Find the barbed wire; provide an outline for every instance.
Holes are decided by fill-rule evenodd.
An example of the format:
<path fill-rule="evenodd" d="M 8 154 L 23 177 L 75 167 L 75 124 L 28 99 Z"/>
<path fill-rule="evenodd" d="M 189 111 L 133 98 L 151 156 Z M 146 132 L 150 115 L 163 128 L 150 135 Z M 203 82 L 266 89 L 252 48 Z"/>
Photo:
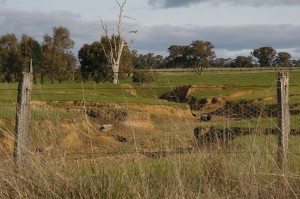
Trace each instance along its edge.
<path fill-rule="evenodd" d="M 254 67 L 256 68 L 209 68 L 205 69 L 204 73 L 207 72 L 212 72 L 216 73 L 221 72 L 245 72 L 245 73 L 249 72 L 253 73 L 254 72 L 279 72 L 283 70 L 294 71 L 300 71 L 300 67 L 282 68 L 258 67 Z M 194 69 L 189 68 L 185 69 L 181 68 L 177 69 L 171 68 L 173 69 L 151 69 L 152 72 L 165 73 L 177 73 L 192 72 L 196 74 L 194 75 L 200 75 L 196 73 L 195 73 Z M 170 88 L 161 86 L 157 87 L 145 86 L 138 86 L 134 88 L 125 88 L 128 89 L 153 89 Z M 83 89 L 81 88 L 75 88 L 61 87 L 57 87 L 55 88 L 43 88 L 43 90 L 68 89 L 71 90 L 79 89 Z M 15 88 L 0 88 L 0 91 L 16 91 L 19 89 Z M 254 86 L 237 86 L 240 88 L 246 88 L 250 87 L 255 88 L 264 87 L 266 86 L 260 86 L 256 85 Z M 124 88 L 112 87 L 104 87 L 100 88 L 96 88 L 99 89 L 122 89 Z M 136 69 L 133 71 L 148 72 L 149 70 L 140 69 Z M 38 83 L 41 85 L 57 85 L 62 84 L 64 83 L 52 84 L 48 83 L 46 84 L 42 84 Z M 123 73 L 128 74 L 128 72 L 120 72 L 118 73 Z M 84 88 L 87 89 L 95 89 L 93 88 Z M 201 88 L 205 88 L 205 86 L 201 86 Z M 94 82 L 92 81 L 86 81 L 89 82 Z M 83 83 L 81 82 L 76 82 L 79 83 Z M 298 85 L 300 84 L 297 81 Z M 68 82 L 71 80 L 67 80 Z M 36 90 L 35 88 L 32 90 Z M 99 85 L 101 84 L 96 83 Z"/>
<path fill-rule="evenodd" d="M 114 153 L 109 153 L 104 155 L 98 154 L 100 153 L 87 152 L 81 153 L 83 152 L 77 153 L 73 152 L 59 153 L 52 153 L 51 155 L 59 154 L 62 155 L 95 155 L 99 157 L 104 157 L 112 155 L 112 156 L 122 155 L 130 155 L 135 154 L 142 155 L 154 153 L 158 153 L 164 154 L 162 153 L 167 153 L 171 155 L 174 155 L 175 153 L 180 154 L 197 154 L 201 153 L 210 152 L 222 154 L 254 154 L 273 155 L 277 155 L 277 152 L 272 152 L 252 151 L 234 151 L 226 150 L 218 151 L 210 150 L 206 149 L 203 151 L 198 150 L 194 151 L 193 150 L 189 151 L 191 149 L 187 148 L 185 152 L 179 150 L 161 151 L 150 151 L 130 152 L 122 153 L 118 154 Z M 298 155 L 300 156 L 300 153 L 297 153 L 289 152 L 289 154 Z"/>
<path fill-rule="evenodd" d="M 127 155 L 142 155 L 152 157 L 152 158 L 170 156 L 178 154 L 184 155 L 187 154 L 204 154 L 208 152 L 210 153 L 221 154 L 253 154 L 272 155 L 276 155 L 279 153 L 275 152 L 253 151 L 233 151 L 229 149 L 223 148 L 224 150 L 211 149 L 203 148 L 198 148 L 194 149 L 188 148 L 178 148 L 174 150 L 170 150 L 148 151 L 150 150 L 144 151 L 138 151 L 119 153 L 114 152 L 108 153 L 110 152 L 105 152 L 104 154 L 93 152 L 68 152 L 70 151 L 55 152 L 31 151 L 32 154 L 41 154 L 55 156 L 57 157 L 58 155 L 67 156 L 77 156 L 88 155 L 96 158 L 103 157 L 112 157 L 122 155 L 126 156 Z M 300 157 L 300 153 L 290 152 L 289 150 L 289 155 L 298 156 Z M 10 158 L 11 153 L 5 153 L 1 155 L 6 155 Z M 152 156 L 152 154 L 157 154 L 157 156 Z"/>
<path fill-rule="evenodd" d="M 275 71 L 275 72 L 284 70 L 293 71 L 300 71 L 300 67 L 261 67 L 243 68 L 226 68 L 210 67 L 212 68 L 207 68 L 202 72 L 226 72 L 243 71 L 247 72 L 270 71 Z M 195 69 L 191 68 L 185 68 L 187 69 L 180 68 L 176 69 L 172 68 L 170 69 L 164 68 L 166 69 L 150 69 L 151 71 L 156 72 L 194 72 L 196 75 Z M 150 70 L 138 69 L 133 70 L 136 71 L 148 71 Z"/>
<path fill-rule="evenodd" d="M 89 90 L 93 91 L 98 90 L 149 90 L 168 89 L 174 89 L 178 87 L 183 87 L 181 86 L 161 86 L 157 87 L 147 86 L 143 86 L 139 87 L 127 87 L 129 88 L 121 87 L 107 87 L 89 88 L 65 88 L 59 87 L 51 88 L 33 89 L 33 91 L 46 90 L 44 91 L 59 90 Z M 269 88 L 269 86 L 219 86 L 218 88 L 259 88 Z M 212 88 L 216 88 L 216 87 L 212 85 L 213 86 L 194 86 L 191 88 L 201 88 L 205 89 L 205 88 L 209 89 Z M 0 91 L 18 91 L 18 89 L 0 89 Z"/>

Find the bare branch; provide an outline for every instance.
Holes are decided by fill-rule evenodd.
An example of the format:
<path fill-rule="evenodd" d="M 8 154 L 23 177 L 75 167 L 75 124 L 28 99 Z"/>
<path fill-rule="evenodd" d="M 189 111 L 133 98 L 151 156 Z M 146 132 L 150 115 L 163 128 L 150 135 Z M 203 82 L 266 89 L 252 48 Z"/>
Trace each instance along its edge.
<path fill-rule="evenodd" d="M 123 18 L 127 19 L 136 20 L 135 18 L 127 16 L 123 16 Z"/>
<path fill-rule="evenodd" d="M 106 38 L 108 34 L 107 27 L 106 23 L 104 23 L 101 19 L 101 22 L 102 28 L 105 33 Z M 108 61 L 110 58 L 108 55 L 102 42 L 100 42 L 101 46 L 106 58 L 107 58 Z"/>
<path fill-rule="evenodd" d="M 123 9 L 125 5 L 127 0 L 124 0 L 122 4 L 118 2 L 120 1 L 116 0 L 116 2 L 121 10 L 122 9 Z"/>

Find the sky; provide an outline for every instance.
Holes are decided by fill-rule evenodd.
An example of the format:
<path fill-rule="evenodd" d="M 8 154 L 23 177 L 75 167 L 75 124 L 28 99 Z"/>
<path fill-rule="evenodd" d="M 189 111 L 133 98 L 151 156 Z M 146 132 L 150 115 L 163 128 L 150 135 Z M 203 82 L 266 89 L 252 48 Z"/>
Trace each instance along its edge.
<path fill-rule="evenodd" d="M 188 45 L 195 40 L 202 40 L 209 41 L 215 46 L 216 56 L 225 58 L 229 57 L 234 58 L 239 55 L 248 56 L 256 48 L 264 46 L 271 46 L 278 52 L 282 51 L 289 52 L 294 59 L 300 59 L 300 0 L 127 0 L 124 10 L 125 15 L 129 17 L 125 19 L 123 26 L 125 33 L 131 30 L 137 30 L 136 34 L 130 34 L 127 40 L 134 40 L 129 48 L 143 54 L 152 53 L 167 56 L 170 45 Z M 86 43 L 91 43 L 100 39 L 103 34 L 101 27 L 101 20 L 109 24 L 115 24 L 120 10 L 115 0 L 0 0 L 0 36 L 9 33 L 15 33 L 19 39 L 23 33 L 31 36 L 41 42 L 45 34 L 52 35 L 52 28 L 62 26 L 68 28 L 71 33 L 71 37 L 75 42 L 74 53 L 77 54 L 78 50 Z"/>

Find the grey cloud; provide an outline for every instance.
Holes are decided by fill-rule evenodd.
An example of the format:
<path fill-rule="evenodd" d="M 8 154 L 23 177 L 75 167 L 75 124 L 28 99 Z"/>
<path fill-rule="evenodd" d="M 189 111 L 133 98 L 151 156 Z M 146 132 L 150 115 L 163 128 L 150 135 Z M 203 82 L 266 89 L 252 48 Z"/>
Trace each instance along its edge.
<path fill-rule="evenodd" d="M 174 7 L 188 7 L 189 5 L 204 2 L 208 1 L 206 0 L 184 0 L 186 1 L 180 0 L 149 0 L 148 3 L 150 6 L 155 7 L 171 8 Z"/>
<path fill-rule="evenodd" d="M 206 2 L 212 3 L 214 5 L 224 4 L 235 5 L 256 6 L 274 6 L 283 5 L 287 6 L 300 5 L 300 1 L 298 0 L 247 0 L 148 0 L 148 4 L 152 7 L 154 7 L 159 8 L 157 7 L 165 8 L 186 7 L 190 6 L 191 5 L 198 4 Z"/>
<path fill-rule="evenodd" d="M 88 21 L 84 20 L 79 16 L 73 13 L 64 11 L 56 11 L 47 13 L 37 12 L 25 12 L 2 8 L 0 6 L 0 36 L 9 33 L 14 33 L 19 39 L 22 34 L 26 34 L 36 39 L 40 42 L 42 42 L 44 34 L 52 35 L 52 28 L 60 26 L 66 27 L 70 30 L 71 38 L 75 41 L 74 52 L 76 56 L 78 50 L 86 43 L 91 43 L 100 39 L 103 32 L 101 26 L 101 19 L 96 19 L 93 21 Z M 124 31 L 131 30 L 136 30 L 136 27 L 132 27 L 132 24 L 124 24 Z M 115 22 L 111 21 L 107 21 L 107 26 L 112 30 L 114 26 Z"/>
<path fill-rule="evenodd" d="M 238 52 L 242 50 L 249 49 L 249 54 L 252 49 L 264 46 L 271 46 L 277 49 L 292 49 L 294 55 L 299 55 L 300 43 L 300 25 L 251 25 L 229 26 L 167 26 L 169 25 L 148 27 L 142 26 L 136 27 L 136 24 L 124 24 L 129 30 L 138 30 L 138 33 L 131 36 L 134 42 L 131 47 L 139 52 L 152 52 L 167 55 L 167 48 L 171 45 L 186 45 L 190 43 L 194 40 L 204 40 L 211 41 L 214 45 L 216 51 Z M 76 42 L 74 52 L 76 54 L 84 43 L 90 43 L 94 41 L 99 40 L 102 33 L 100 20 L 90 21 L 86 21 L 70 12 L 53 12 L 49 13 L 31 12 L 24 12 L 6 9 L 0 7 L 0 36 L 9 33 L 15 33 L 19 38 L 23 33 L 33 37 L 41 42 L 44 34 L 52 34 L 52 27 L 59 26 L 65 26 L 70 30 L 72 39 Z"/>
<path fill-rule="evenodd" d="M 84 43 L 89 43 L 96 40 L 100 38 L 101 31 L 100 27 L 101 23 L 100 21 L 85 21 L 80 18 L 81 17 L 70 12 L 61 11 L 57 11 L 48 13 L 34 12 L 25 12 L 2 8 L 0 6 L 0 36 L 9 33 L 15 33 L 19 39 L 22 34 L 26 34 L 35 38 L 40 42 L 42 41 L 44 35 L 47 34 L 52 35 L 52 28 L 60 26 L 66 27 L 70 30 L 72 39 L 75 41 L 75 47 L 74 52 L 78 50 Z"/>
<path fill-rule="evenodd" d="M 8 1 L 6 0 L 0 0 L 0 4 L 2 4 L 2 5 L 6 3 Z"/>

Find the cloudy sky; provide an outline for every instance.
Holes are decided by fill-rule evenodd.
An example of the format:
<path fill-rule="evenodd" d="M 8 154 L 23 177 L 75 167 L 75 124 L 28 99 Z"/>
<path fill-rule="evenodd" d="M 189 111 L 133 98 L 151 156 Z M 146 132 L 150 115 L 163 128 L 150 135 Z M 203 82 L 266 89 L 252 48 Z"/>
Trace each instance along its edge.
<path fill-rule="evenodd" d="M 207 40 L 213 43 L 218 57 L 235 57 L 239 55 L 249 55 L 253 49 L 263 46 L 271 46 L 278 51 L 285 51 L 291 53 L 294 59 L 300 59 L 300 0 L 127 0 L 125 8 L 125 14 L 133 19 L 127 19 L 123 27 L 127 30 L 139 30 L 136 34 L 131 36 L 134 41 L 131 47 L 141 53 L 154 52 L 152 53 L 167 55 L 169 46 L 173 44 L 182 45 L 190 44 L 194 40 Z M 44 34 L 52 34 L 52 27 L 63 26 L 68 28 L 76 45 L 74 50 L 75 54 L 84 43 L 90 43 L 99 39 L 103 33 L 101 29 L 101 19 L 109 24 L 114 22 L 117 18 L 119 11 L 115 0 L 0 0 L 0 35 L 8 33 L 14 33 L 20 38 L 23 32 L 41 41 Z"/>

